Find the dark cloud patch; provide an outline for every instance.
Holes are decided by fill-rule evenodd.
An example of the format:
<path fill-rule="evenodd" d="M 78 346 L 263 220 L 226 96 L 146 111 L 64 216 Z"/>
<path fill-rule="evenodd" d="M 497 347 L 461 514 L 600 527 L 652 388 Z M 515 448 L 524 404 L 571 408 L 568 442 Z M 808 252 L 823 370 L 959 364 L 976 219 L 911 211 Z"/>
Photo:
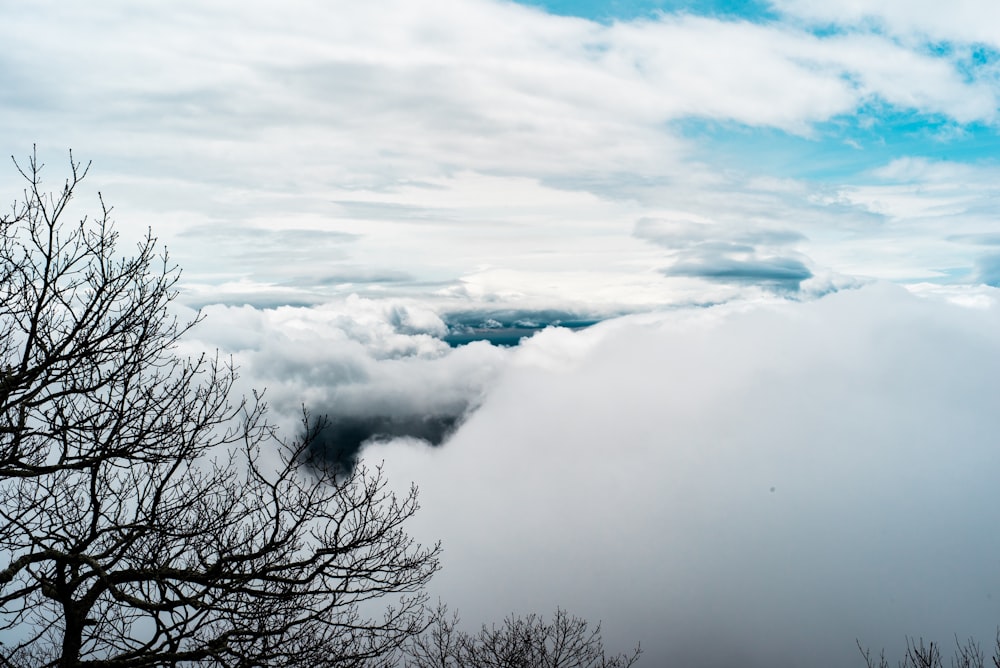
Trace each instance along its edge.
<path fill-rule="evenodd" d="M 309 448 L 309 460 L 317 466 L 331 467 L 339 471 L 349 472 L 355 467 L 363 449 L 368 444 L 406 437 L 422 440 L 434 446 L 441 445 L 454 431 L 463 415 L 443 415 L 411 415 L 335 416 L 313 424 L 317 431 Z"/>
<path fill-rule="evenodd" d="M 735 230 L 723 226 L 687 220 L 668 220 L 645 218 L 638 220 L 632 234 L 637 238 L 656 244 L 672 251 L 674 263 L 663 271 L 664 275 L 702 278 L 713 282 L 757 285 L 781 292 L 794 292 L 799 290 L 803 281 L 813 277 L 813 273 L 802 260 L 789 255 L 794 252 L 781 248 L 806 240 L 805 236 L 793 230 L 769 228 L 755 228 Z"/>
<path fill-rule="evenodd" d="M 590 316 L 555 310 L 533 310 L 529 311 L 507 310 L 497 311 L 476 311 L 458 312 L 442 315 L 443 319 L 448 328 L 448 332 L 442 339 L 452 347 L 461 346 L 476 341 L 487 341 L 494 345 L 508 347 L 517 345 L 523 339 L 551 326 L 556 326 L 571 329 L 584 329 L 602 321 L 603 317 Z"/>
<path fill-rule="evenodd" d="M 761 285 L 783 291 L 798 291 L 802 282 L 812 277 L 812 272 L 800 260 L 785 257 L 738 259 L 722 256 L 711 256 L 707 255 L 696 260 L 683 261 L 662 271 L 669 276 L 683 276 L 703 278 L 711 281 Z"/>
<path fill-rule="evenodd" d="M 349 468 L 367 442 L 407 436 L 436 445 L 442 443 L 463 418 L 479 406 L 509 354 L 504 349 L 484 343 L 452 348 L 441 340 L 448 328 L 432 308 L 407 300 L 375 300 L 353 295 L 312 308 L 265 309 L 210 307 L 210 316 L 198 331 L 209 337 L 198 341 L 198 351 L 212 345 L 237 353 L 234 361 L 241 369 L 240 390 L 247 395 L 251 388 L 266 388 L 276 425 L 293 433 L 301 431 L 301 407 L 308 407 L 311 416 L 330 416 L 313 448 L 312 457 Z"/>

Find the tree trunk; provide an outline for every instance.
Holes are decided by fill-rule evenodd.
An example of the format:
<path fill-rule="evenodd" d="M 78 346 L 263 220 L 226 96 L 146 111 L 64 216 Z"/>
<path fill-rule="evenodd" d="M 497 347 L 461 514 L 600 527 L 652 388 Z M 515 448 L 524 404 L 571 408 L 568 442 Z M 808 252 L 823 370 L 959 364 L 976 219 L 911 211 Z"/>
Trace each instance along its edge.
<path fill-rule="evenodd" d="M 85 618 L 85 614 L 73 608 L 72 604 L 64 605 L 65 615 L 65 628 L 60 659 L 59 668 L 78 668 L 82 646 L 82 636 Z"/>

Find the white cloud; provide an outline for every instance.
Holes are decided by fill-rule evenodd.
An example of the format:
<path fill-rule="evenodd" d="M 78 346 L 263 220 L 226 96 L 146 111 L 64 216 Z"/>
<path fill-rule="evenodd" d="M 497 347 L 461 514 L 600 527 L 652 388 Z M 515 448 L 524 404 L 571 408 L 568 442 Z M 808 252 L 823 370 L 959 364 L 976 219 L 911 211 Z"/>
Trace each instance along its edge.
<path fill-rule="evenodd" d="M 15 152 L 28 150 L 21 143 L 37 138 L 49 163 L 69 145 L 98 164 L 91 182 L 105 192 L 134 236 L 151 223 L 188 271 L 193 302 L 248 299 L 260 292 L 264 302 L 312 303 L 356 290 L 398 294 L 458 290 L 463 281 L 483 293 L 524 292 L 542 273 L 555 272 L 538 298 L 572 299 L 592 289 L 590 284 L 568 285 L 601 264 L 613 300 L 690 302 L 686 282 L 661 283 L 652 249 L 630 237 L 635 219 L 673 213 L 723 226 L 790 224 L 823 248 L 803 247 L 819 272 L 930 276 L 934 259 L 882 272 L 878 253 L 857 263 L 825 242 L 864 230 L 872 207 L 844 197 L 830 202 L 817 186 L 710 168 L 698 142 L 683 137 L 671 121 L 692 118 L 812 135 L 815 123 L 853 115 L 860 106 L 883 103 L 956 121 L 992 121 L 997 107 L 997 83 L 989 77 L 968 77 L 954 54 L 941 56 L 891 36 L 861 31 L 819 36 L 792 23 L 755 23 L 682 15 L 604 25 L 489 0 L 386 3 L 184 4 L 138 7 L 117 1 L 86 8 L 50 3 L 10 12 L 0 30 L 5 43 L 2 76 L 8 95 L 0 109 L 0 139 Z M 269 251 L 248 257 L 244 240 L 222 239 L 211 252 L 192 241 L 219 227 L 258 231 L 269 239 Z M 359 236 L 331 252 L 291 241 L 287 231 L 348 232 Z M 515 283 L 495 289 L 488 284 L 501 275 Z"/>
<path fill-rule="evenodd" d="M 417 481 L 423 493 L 418 535 L 445 540 L 444 569 L 432 587 L 472 623 L 559 605 L 604 623 L 606 636 L 620 649 L 641 640 L 649 665 L 781 665 L 844 666 L 857 661 L 855 641 L 896 651 L 907 633 L 946 642 L 955 634 L 991 638 L 1000 608 L 994 492 L 998 453 L 995 447 L 1000 315 L 995 308 L 964 309 L 880 285 L 803 304 L 701 310 L 621 319 L 575 334 L 552 330 L 521 345 L 482 407 L 444 448 L 432 452 L 397 443 L 371 449 L 369 457 L 386 460 L 393 478 Z"/>
<path fill-rule="evenodd" d="M 1000 172 L 992 165 L 973 166 L 938 160 L 900 158 L 873 172 L 868 183 L 840 188 L 838 196 L 852 205 L 877 215 L 881 223 L 855 235 L 851 241 L 808 250 L 814 260 L 827 266 L 839 266 L 843 272 L 873 275 L 883 278 L 907 280 L 921 275 L 927 278 L 941 277 L 944 272 L 955 272 L 954 281 L 975 282 L 970 260 L 983 253 L 996 226 L 996 202 Z M 923 271 L 914 271 L 915 267 L 924 267 Z"/>
<path fill-rule="evenodd" d="M 373 300 L 354 296 L 316 306 L 267 308 L 210 306 L 202 310 L 206 318 L 186 338 L 182 353 L 191 354 L 215 348 L 232 355 L 241 372 L 240 392 L 248 396 L 253 388 L 265 391 L 276 421 L 285 429 L 296 430 L 303 406 L 316 415 L 329 414 L 331 418 L 411 418 L 417 416 L 442 416 L 459 419 L 480 402 L 506 357 L 506 351 L 483 342 L 453 350 L 441 340 L 448 328 L 434 310 L 411 300 Z"/>
<path fill-rule="evenodd" d="M 781 11 L 812 21 L 843 25 L 858 25 L 881 28 L 893 34 L 936 41 L 980 42 L 996 46 L 1000 45 L 1000 32 L 996 29 L 1000 22 L 1000 7 L 990 0 L 955 0 L 946 4 L 927 0 L 771 0 L 771 4 Z"/>
<path fill-rule="evenodd" d="M 91 182 L 115 205 L 126 241 L 152 226 L 185 269 L 185 301 L 213 305 L 184 350 L 228 349 L 243 367 L 243 387 L 266 387 L 280 423 L 293 426 L 299 405 L 351 418 L 461 414 L 485 403 L 445 448 L 380 446 L 400 483 L 416 478 L 425 488 L 420 532 L 447 540 L 446 568 L 435 586 L 473 622 L 560 605 L 605 623 L 608 637 L 624 646 L 642 639 L 650 666 L 671 655 L 686 666 L 703 651 L 721 663 L 772 666 L 827 658 L 837 666 L 856 660 L 852 640 L 889 645 L 908 634 L 991 633 L 999 612 L 993 487 L 998 328 L 995 289 L 957 287 L 947 282 L 999 281 L 995 167 L 895 155 L 877 169 L 818 182 L 802 177 L 823 154 L 776 174 L 751 155 L 743 167 L 722 164 L 675 122 L 693 119 L 750 136 L 761 127 L 825 149 L 816 124 L 860 121 L 886 108 L 945 117 L 947 133 L 967 122 L 996 123 L 998 89 L 995 68 L 968 69 L 973 41 L 998 45 L 994 4 L 780 0 L 789 20 L 759 24 L 682 15 L 600 24 L 491 0 L 170 3 L 153 6 L 115 0 L 92 5 L 41 2 L 5 11 L 0 59 L 0 141 L 15 154 L 37 139 L 54 186 L 65 147 L 96 163 Z M 443 313 L 464 308 L 553 309 L 595 314 L 723 302 L 725 309 L 671 310 L 606 322 L 586 332 L 545 331 L 514 352 L 479 343 L 453 351 L 440 341 Z M 808 297 L 876 278 L 918 282 L 912 290 L 975 308 L 918 300 L 880 285 L 797 306 L 780 301 L 766 285 L 705 280 L 713 271 L 742 279 L 786 271 Z M 940 52 L 927 47 L 937 39 L 960 42 Z M 95 199 L 81 194 L 79 211 L 94 211 Z"/>

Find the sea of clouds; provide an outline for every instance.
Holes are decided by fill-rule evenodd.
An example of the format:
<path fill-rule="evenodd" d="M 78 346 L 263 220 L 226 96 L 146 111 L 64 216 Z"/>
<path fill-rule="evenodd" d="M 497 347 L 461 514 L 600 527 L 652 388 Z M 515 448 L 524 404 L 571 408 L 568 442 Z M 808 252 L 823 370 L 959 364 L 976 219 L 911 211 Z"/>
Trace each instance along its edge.
<path fill-rule="evenodd" d="M 907 634 L 945 642 L 971 635 L 990 641 L 1000 618 L 1000 509 L 995 502 L 1000 430 L 1000 309 L 993 288 L 941 291 L 923 297 L 892 284 L 878 283 L 805 302 L 778 300 L 641 314 L 611 319 L 580 332 L 551 327 L 507 350 L 482 341 L 453 349 L 439 341 L 445 327 L 439 314 L 421 304 L 353 298 L 311 309 L 211 307 L 190 346 L 219 345 L 235 354 L 247 386 L 266 387 L 276 418 L 292 425 L 302 404 L 337 420 L 372 416 L 398 426 L 423 416 L 452 416 L 454 421 L 435 447 L 416 434 L 389 433 L 362 449 L 363 462 L 383 465 L 401 489 L 416 481 L 423 506 L 410 529 L 423 542 L 444 541 L 444 567 L 430 588 L 473 626 L 515 612 L 551 612 L 557 605 L 603 624 L 605 636 L 613 650 L 642 642 L 645 666 L 849 666 L 862 662 L 854 642 L 898 652 Z"/>
<path fill-rule="evenodd" d="M 172 3 L 138 8 L 122 0 L 87 5 L 49 1 L 4 12 L 0 136 L 7 151 L 24 157 L 37 140 L 48 188 L 61 189 L 67 147 L 96 166 L 76 204 L 98 212 L 97 190 L 115 207 L 124 250 L 150 227 L 184 269 L 179 301 L 207 316 L 178 349 L 183 355 L 218 349 L 240 366 L 239 392 L 261 389 L 283 434 L 297 435 L 303 410 L 331 419 L 318 453 L 341 464 L 383 462 L 395 485 L 419 484 L 423 507 L 410 528 L 423 542 L 444 541 L 444 568 L 430 588 L 471 624 L 559 606 L 604 625 L 605 638 L 616 651 L 643 642 L 645 666 L 859 666 L 855 641 L 898 655 L 906 634 L 947 642 L 956 634 L 990 640 L 1000 619 L 1000 544 L 996 487 L 1000 326 L 1000 280 L 996 208 L 1000 171 L 973 138 L 996 141 L 1000 4 L 974 0 L 940 3 L 774 0 L 766 4 L 777 18 L 760 22 L 680 11 L 598 23 L 495 0 Z M 500 308 L 509 316 L 557 310 L 601 323 L 581 331 L 550 327 L 511 349 L 480 341 L 455 348 L 445 342 L 452 319 L 480 309 L 486 322 Z M 15 176 L 1 185 L 9 201 L 24 186 Z"/>

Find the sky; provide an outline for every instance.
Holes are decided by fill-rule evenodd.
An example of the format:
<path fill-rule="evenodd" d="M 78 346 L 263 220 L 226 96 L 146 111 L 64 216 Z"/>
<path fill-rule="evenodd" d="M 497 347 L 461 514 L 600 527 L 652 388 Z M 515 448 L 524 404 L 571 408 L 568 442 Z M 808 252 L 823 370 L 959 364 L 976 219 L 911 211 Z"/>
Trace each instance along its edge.
<path fill-rule="evenodd" d="M 178 309 L 207 315 L 180 352 L 220 348 L 241 363 L 241 390 L 265 387 L 275 420 L 292 430 L 301 406 L 335 417 L 330 448 L 382 434 L 361 458 L 384 463 L 401 486 L 418 483 L 425 503 L 413 531 L 445 545 L 445 568 L 431 587 L 474 625 L 516 611 L 550 612 L 558 605 L 602 623 L 606 636 L 623 649 L 641 641 L 644 664 L 781 666 L 857 664 L 856 642 L 899 649 L 905 636 L 990 638 L 1000 620 L 994 450 L 1000 272 L 1000 114 L 1000 5 L 986 0 L 535 1 L 425 0 L 134 3 L 112 0 L 80 4 L 45 1 L 0 4 L 0 151 L 23 160 L 36 145 L 48 185 L 59 188 L 72 156 L 93 163 L 72 215 L 95 212 L 98 192 L 112 205 L 124 248 L 151 229 L 183 271 Z M 492 332 L 536 332 L 518 346 L 455 343 Z M 12 202 L 22 189 L 10 164 L 0 194 Z"/>

